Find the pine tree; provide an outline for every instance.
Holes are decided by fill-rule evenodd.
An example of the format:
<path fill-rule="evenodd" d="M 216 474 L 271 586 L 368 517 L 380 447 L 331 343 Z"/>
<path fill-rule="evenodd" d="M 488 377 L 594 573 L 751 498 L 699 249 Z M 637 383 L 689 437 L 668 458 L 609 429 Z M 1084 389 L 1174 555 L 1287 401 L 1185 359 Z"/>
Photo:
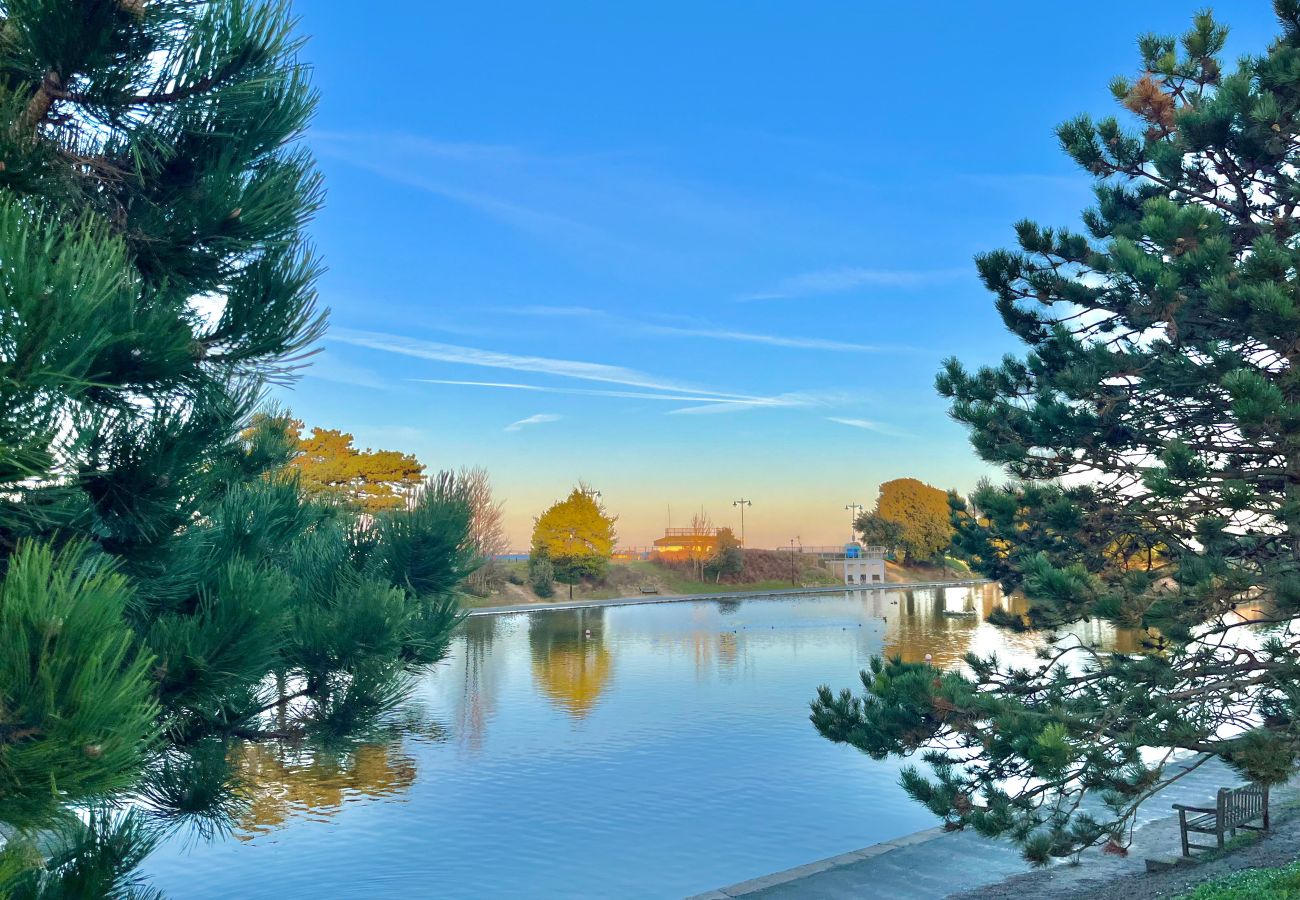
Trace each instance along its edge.
<path fill-rule="evenodd" d="M 454 588 L 473 565 L 466 541 L 469 507 L 454 478 L 436 477 L 412 511 L 383 513 L 365 526 L 344 509 L 312 502 L 293 479 L 276 476 L 293 454 L 280 417 L 246 430 L 269 382 L 290 378 L 324 327 L 312 287 L 321 268 L 303 234 L 323 195 L 314 162 L 298 141 L 315 105 L 286 3 L 270 0 L 0 0 L 0 411 L 0 835 L 0 896 L 147 896 L 132 870 L 163 828 L 187 823 L 208 831 L 226 827 L 242 801 L 228 750 L 237 740 L 345 741 L 399 700 L 409 672 L 442 656 L 458 617 Z M 126 791 L 138 802 L 131 814 L 120 811 Z"/>
<path fill-rule="evenodd" d="M 732 529 L 728 527 L 722 527 L 717 530 L 717 544 L 715 552 L 704 564 L 703 573 L 705 577 L 712 577 L 716 583 L 720 583 L 724 577 L 730 580 L 738 579 L 745 571 L 745 555 L 742 545 Z"/>
<path fill-rule="evenodd" d="M 969 658 L 967 673 L 938 672 L 925 665 L 878 659 L 863 676 L 864 696 L 820 690 L 812 718 L 820 733 L 878 756 L 922 753 L 934 775 L 906 770 L 906 790 L 948 822 L 1014 838 L 1038 862 L 1108 840 L 1122 845 L 1135 809 L 1170 781 L 1170 752 L 1189 751 L 1221 757 L 1250 779 L 1275 784 L 1294 773 L 1300 749 L 1300 269 L 1300 2 L 1277 0 L 1281 33 L 1263 55 L 1245 58 L 1230 71 L 1219 61 L 1227 31 L 1204 13 L 1182 38 L 1143 36 L 1139 78 L 1113 82 L 1114 96 L 1139 124 L 1135 133 L 1114 118 L 1069 120 L 1057 132 L 1064 150 L 1095 179 L 1096 206 L 1084 213 L 1085 234 L 1023 222 L 1015 226 L 1020 249 L 979 256 L 977 268 L 1008 328 L 1028 345 L 1027 356 L 973 372 L 950 360 L 937 382 L 983 459 L 1003 466 L 1016 481 L 1005 487 L 981 486 L 971 507 L 955 502 L 959 548 L 985 572 L 1025 590 L 1031 615 L 1004 624 L 1051 630 L 1089 616 L 1148 631 L 1147 653 L 1106 655 L 1071 638 L 1052 639 L 1035 666 L 1015 670 L 993 658 Z"/>
<path fill-rule="evenodd" d="M 327 496 L 351 503 L 368 512 L 400 508 L 412 498 L 421 482 L 425 467 L 412 455 L 391 450 L 356 449 L 353 445 L 353 436 L 340 430 L 315 427 L 307 437 L 302 435 L 302 422 L 295 420 L 289 425 L 289 437 L 296 447 L 290 464 L 298 474 L 301 486 L 310 493 Z"/>

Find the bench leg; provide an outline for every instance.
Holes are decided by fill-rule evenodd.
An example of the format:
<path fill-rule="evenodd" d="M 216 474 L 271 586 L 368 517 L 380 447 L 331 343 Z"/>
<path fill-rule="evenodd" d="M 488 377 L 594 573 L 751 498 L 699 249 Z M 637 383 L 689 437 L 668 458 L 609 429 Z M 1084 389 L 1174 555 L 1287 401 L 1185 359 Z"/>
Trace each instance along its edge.
<path fill-rule="evenodd" d="M 1225 846 L 1224 828 L 1221 825 L 1216 828 L 1217 845 L 1219 850 L 1223 850 Z"/>
<path fill-rule="evenodd" d="M 1189 858 L 1191 857 L 1187 828 L 1186 813 L 1183 809 L 1179 811 L 1181 840 L 1183 856 Z"/>

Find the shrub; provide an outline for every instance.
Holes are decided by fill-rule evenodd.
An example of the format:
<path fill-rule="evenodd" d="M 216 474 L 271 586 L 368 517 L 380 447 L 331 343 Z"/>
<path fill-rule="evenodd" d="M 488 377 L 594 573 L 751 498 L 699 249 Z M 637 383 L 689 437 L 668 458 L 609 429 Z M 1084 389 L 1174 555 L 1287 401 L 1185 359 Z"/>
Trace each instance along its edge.
<path fill-rule="evenodd" d="M 1184 895 L 1183 900 L 1300 900 L 1300 860 L 1285 867 L 1244 870 L 1200 885 L 1196 890 Z"/>
<path fill-rule="evenodd" d="M 554 595 L 554 566 L 548 558 L 540 557 L 530 561 L 530 575 L 531 585 L 534 591 L 539 597 L 548 598 Z"/>

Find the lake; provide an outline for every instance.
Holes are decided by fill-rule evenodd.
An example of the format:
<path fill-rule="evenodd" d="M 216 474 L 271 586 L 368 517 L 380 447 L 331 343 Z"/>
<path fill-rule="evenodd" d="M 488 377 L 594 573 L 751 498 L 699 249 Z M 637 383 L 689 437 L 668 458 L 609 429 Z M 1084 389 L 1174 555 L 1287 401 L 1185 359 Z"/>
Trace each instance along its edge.
<path fill-rule="evenodd" d="M 897 787 L 898 762 L 879 762 L 819 737 L 806 719 L 818 684 L 859 687 L 858 673 L 876 653 L 957 666 L 968 651 L 1030 659 L 1038 638 L 1006 633 L 982 621 L 994 607 L 1012 604 L 995 585 L 867 591 L 745 600 L 726 599 L 472 617 L 441 664 L 420 680 L 390 739 L 334 755 L 312 755 L 267 745 L 245 748 L 238 758 L 254 789 L 253 802 L 233 834 L 210 842 L 179 834 L 157 850 L 143 869 L 172 898 L 536 897 L 680 897 L 752 878 L 934 826 L 937 821 Z M 1092 624 L 1089 638 L 1110 646 L 1117 638 L 1105 625 Z"/>

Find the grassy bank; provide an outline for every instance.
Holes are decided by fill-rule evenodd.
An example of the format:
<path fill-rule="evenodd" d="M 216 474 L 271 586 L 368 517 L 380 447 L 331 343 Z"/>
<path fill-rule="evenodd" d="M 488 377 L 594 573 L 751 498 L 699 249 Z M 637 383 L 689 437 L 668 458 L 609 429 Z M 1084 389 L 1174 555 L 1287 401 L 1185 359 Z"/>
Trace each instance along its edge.
<path fill-rule="evenodd" d="M 722 582 L 696 580 L 685 570 L 665 567 L 653 562 L 638 560 L 614 562 L 602 584 L 574 585 L 573 599 L 601 600 L 638 595 L 645 589 L 662 596 L 771 591 L 794 587 L 835 585 L 841 582 L 827 567 L 811 557 L 801 557 L 794 579 L 787 577 L 768 577 Z M 538 604 L 568 599 L 569 586 L 557 583 L 552 598 L 538 597 L 527 583 L 527 562 L 514 561 L 502 564 L 503 571 L 520 584 L 508 582 L 487 597 L 465 597 L 461 605 L 470 608 Z M 953 560 L 947 570 L 934 566 L 902 567 L 888 561 L 886 565 L 886 581 L 900 583 L 952 580 L 972 577 L 969 568 Z"/>
<path fill-rule="evenodd" d="M 927 564 L 902 566 L 886 560 L 886 581 L 905 583 L 910 582 L 925 582 L 966 579 L 976 576 L 968 566 L 960 560 L 950 559 L 946 568 Z"/>
<path fill-rule="evenodd" d="M 1283 867 L 1245 870 L 1203 884 L 1193 891 L 1183 895 L 1183 900 L 1270 900 L 1300 900 L 1300 861 Z"/>
<path fill-rule="evenodd" d="M 681 594 L 722 593 L 749 590 L 759 591 L 778 590 L 785 587 L 811 585 L 821 586 L 834 584 L 838 581 L 828 569 L 820 568 L 814 569 L 808 568 L 796 573 L 795 579 L 784 577 L 728 582 L 700 581 L 675 570 L 667 569 L 649 561 L 631 561 L 624 564 L 631 571 L 641 576 L 644 582 L 658 586 L 662 593 Z"/>

